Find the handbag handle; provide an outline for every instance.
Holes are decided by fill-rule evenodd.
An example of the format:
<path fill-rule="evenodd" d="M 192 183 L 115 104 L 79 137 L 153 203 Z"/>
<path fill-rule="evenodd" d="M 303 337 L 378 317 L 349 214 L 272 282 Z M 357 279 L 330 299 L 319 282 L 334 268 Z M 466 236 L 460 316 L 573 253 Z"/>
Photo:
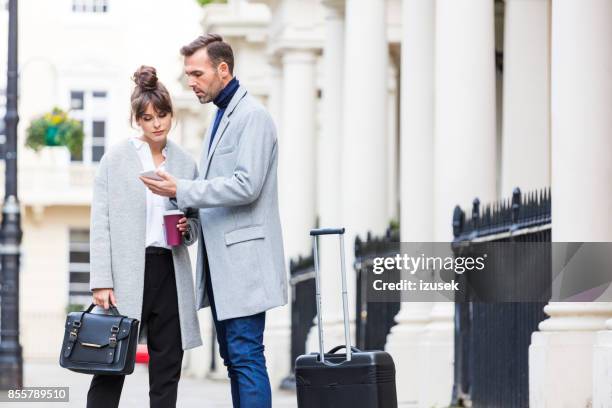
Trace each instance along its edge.
<path fill-rule="evenodd" d="M 120 312 L 118 310 L 114 305 L 110 305 L 109 310 L 110 308 L 111 314 L 113 314 L 115 316 L 121 316 Z M 91 303 L 91 304 L 85 312 L 86 313 L 91 313 L 91 312 L 96 305 L 93 303 Z"/>

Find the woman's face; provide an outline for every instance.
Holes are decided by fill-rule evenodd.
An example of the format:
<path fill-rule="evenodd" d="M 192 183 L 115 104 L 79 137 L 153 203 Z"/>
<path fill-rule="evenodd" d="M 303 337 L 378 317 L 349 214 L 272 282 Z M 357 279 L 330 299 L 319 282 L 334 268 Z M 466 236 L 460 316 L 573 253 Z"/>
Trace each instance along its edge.
<path fill-rule="evenodd" d="M 161 143 L 165 141 L 171 126 L 172 120 L 171 114 L 167 112 L 157 112 L 151 104 L 149 104 L 141 118 L 137 120 L 137 122 L 143 132 L 143 136 L 147 141 L 155 143 Z"/>

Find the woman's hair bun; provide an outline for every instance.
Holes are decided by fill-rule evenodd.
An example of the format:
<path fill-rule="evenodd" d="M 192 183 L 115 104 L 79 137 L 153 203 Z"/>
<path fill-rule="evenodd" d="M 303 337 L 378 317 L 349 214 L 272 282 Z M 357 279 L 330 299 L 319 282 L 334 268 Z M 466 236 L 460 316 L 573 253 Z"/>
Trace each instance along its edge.
<path fill-rule="evenodd" d="M 136 85 L 143 91 L 152 91 L 157 89 L 158 77 L 157 79 L 156 69 L 152 67 L 143 65 L 134 73 L 133 78 Z"/>

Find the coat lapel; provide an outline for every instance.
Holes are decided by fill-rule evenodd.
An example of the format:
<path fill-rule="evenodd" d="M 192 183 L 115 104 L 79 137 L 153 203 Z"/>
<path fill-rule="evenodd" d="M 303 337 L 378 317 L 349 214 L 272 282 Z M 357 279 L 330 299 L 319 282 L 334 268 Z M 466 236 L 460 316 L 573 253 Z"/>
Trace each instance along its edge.
<path fill-rule="evenodd" d="M 127 141 L 127 147 L 129 158 L 126 164 L 126 174 L 128 182 L 129 194 L 126 190 L 126 195 L 131 198 L 131 206 L 134 210 L 134 229 L 138 236 L 134 239 L 142 240 L 143 246 L 146 239 L 146 187 L 139 178 L 139 174 L 143 171 L 143 166 L 135 146 L 133 145 L 131 141 Z"/>
<path fill-rule="evenodd" d="M 205 157 L 204 169 L 202 173 L 204 178 L 206 178 L 212 157 L 216 148 L 220 141 L 225 131 L 231 122 L 230 118 L 239 103 L 247 93 L 246 89 L 240 86 L 233 97 L 225 111 L 218 128 L 210 150 L 208 148 L 210 141 L 212 129 L 212 125 L 210 126 L 205 139 L 203 157 Z"/>
<path fill-rule="evenodd" d="M 174 146 L 170 140 L 168 140 L 167 143 L 166 148 L 167 146 L 165 161 L 165 171 L 170 174 L 174 175 L 176 170 L 176 166 L 174 158 L 174 155 L 175 151 Z"/>
<path fill-rule="evenodd" d="M 208 152 L 207 159 L 207 161 L 209 161 L 219 142 L 222 136 L 230 122 L 229 118 L 227 114 L 227 109 L 220 122 L 216 135 Z"/>
<path fill-rule="evenodd" d="M 208 156 L 209 150 L 210 140 L 212 132 L 213 124 L 212 122 L 211 125 L 207 128 L 204 139 L 203 146 L 200 163 L 200 170 L 205 169 L 207 165 L 208 161 Z M 204 178 L 204 174 L 202 172 L 200 177 Z M 213 121 L 214 123 L 214 115 L 213 117 Z"/>
<path fill-rule="evenodd" d="M 167 148 L 165 162 L 165 171 L 171 175 L 176 178 L 181 178 L 176 173 L 177 164 L 174 162 L 176 161 L 175 156 L 175 147 L 169 139 L 167 142 Z M 176 205 L 175 205 L 167 198 L 165 201 L 165 208 L 168 210 L 172 209 L 176 209 Z"/>

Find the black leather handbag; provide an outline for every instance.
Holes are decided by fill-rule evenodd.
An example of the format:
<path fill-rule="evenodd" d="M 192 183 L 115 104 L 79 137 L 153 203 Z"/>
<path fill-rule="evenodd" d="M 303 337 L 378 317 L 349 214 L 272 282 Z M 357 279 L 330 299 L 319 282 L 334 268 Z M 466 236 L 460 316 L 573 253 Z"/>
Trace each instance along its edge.
<path fill-rule="evenodd" d="M 90 313 L 95 306 L 93 302 L 86 311 L 69 313 L 66 321 L 64 338 L 61 351 L 60 366 L 79 373 L 92 374 L 124 375 L 133 373 L 139 330 L 139 320 L 120 315 L 116 307 L 110 306 L 111 314 L 104 314 Z"/>

